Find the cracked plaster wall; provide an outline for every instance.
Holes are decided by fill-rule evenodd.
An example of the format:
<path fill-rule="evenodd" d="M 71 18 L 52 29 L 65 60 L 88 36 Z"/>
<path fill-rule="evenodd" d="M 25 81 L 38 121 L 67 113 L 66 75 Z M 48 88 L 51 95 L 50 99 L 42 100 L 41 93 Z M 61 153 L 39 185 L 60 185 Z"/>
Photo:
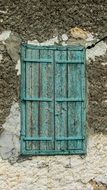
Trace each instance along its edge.
<path fill-rule="evenodd" d="M 2 126 L 4 130 L 0 136 L 0 168 L 1 166 L 0 175 L 0 186 L 1 190 L 9 189 L 10 190 L 17 190 L 32 189 L 43 190 L 47 189 L 52 190 L 58 189 L 59 190 L 64 190 L 68 189 L 73 190 L 99 190 L 106 190 L 107 178 L 107 147 L 106 124 L 106 120 L 107 114 L 105 113 L 106 109 L 106 94 L 104 93 L 106 90 L 106 71 L 107 73 L 106 66 L 106 52 L 107 46 L 105 42 L 102 41 L 94 47 L 90 49 L 87 49 L 87 66 L 88 78 L 89 110 L 89 128 L 91 127 L 93 129 L 89 129 L 88 144 L 88 148 L 87 155 L 82 157 L 78 156 L 57 156 L 39 157 L 41 156 L 33 157 L 28 157 L 28 158 L 20 156 L 20 109 L 18 101 L 18 93 L 16 97 L 15 93 L 12 96 L 11 104 L 8 104 L 9 108 L 8 116 L 6 117 Z M 20 69 L 19 48 L 21 41 L 18 35 L 11 32 L 8 37 L 2 39 L 3 50 L 1 62 L 3 66 L 3 62 L 6 58 L 11 61 L 7 63 L 10 64 L 10 68 L 13 68 L 12 74 L 15 73 L 15 80 L 19 80 L 20 73 Z M 51 45 L 55 43 L 59 43 L 59 37 L 54 37 L 54 38 L 41 44 L 44 45 Z M 69 43 L 69 37 L 62 35 L 63 40 L 60 39 L 60 43 L 65 44 Z M 28 43 L 36 44 L 40 45 L 38 41 L 34 40 L 35 41 L 28 41 Z M 96 97 L 94 87 L 99 90 Z M 19 83 L 15 83 L 15 91 L 18 84 Z M 84 43 L 82 39 L 78 43 Z M 78 42 L 74 40 L 73 44 Z M 14 65 L 11 66 L 10 62 Z M 10 73 L 8 73 L 10 78 Z M 102 113 L 102 108 L 104 109 Z M 104 87 L 104 90 L 101 88 Z M 103 84 L 104 86 L 100 85 Z"/>
<path fill-rule="evenodd" d="M 107 49 L 106 38 L 98 43 L 93 47 L 87 50 L 87 65 L 88 87 L 88 136 L 87 155 L 83 157 L 77 156 L 47 156 L 39 157 L 41 156 L 33 157 L 20 157 L 20 118 L 19 95 L 20 63 L 20 44 L 25 41 L 29 43 L 32 43 L 40 45 L 39 41 L 46 45 L 57 44 L 67 45 L 79 43 L 86 46 L 93 44 L 100 39 L 107 35 L 106 18 L 107 20 L 107 4 L 102 0 L 97 1 L 95 0 L 90 1 L 86 0 L 72 1 L 44 1 L 32 0 L 28 2 L 27 0 L 23 1 L 3 0 L 5 1 L 0 2 L 1 7 L 0 14 L 0 32 L 1 30 L 0 39 L 0 169 L 0 189 L 3 190 L 46 190 L 107 190 L 107 52 L 106 54 Z M 82 29 L 86 29 L 85 33 Z M 75 26 L 80 28 L 74 28 Z"/>

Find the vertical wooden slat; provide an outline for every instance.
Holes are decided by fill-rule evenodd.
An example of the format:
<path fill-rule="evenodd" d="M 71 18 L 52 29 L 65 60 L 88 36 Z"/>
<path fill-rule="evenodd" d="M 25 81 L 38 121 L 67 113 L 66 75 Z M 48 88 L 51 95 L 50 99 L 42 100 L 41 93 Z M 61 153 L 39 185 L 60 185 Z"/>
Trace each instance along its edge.
<path fill-rule="evenodd" d="M 81 97 L 81 78 L 82 80 L 81 75 L 81 64 L 68 64 L 68 78 L 69 76 L 68 83 L 69 83 L 68 90 L 69 94 L 68 92 L 68 98 L 80 99 Z M 73 61 L 72 60 L 70 55 L 72 54 L 73 56 L 73 52 L 71 51 L 69 51 L 68 54 L 68 60 L 69 60 Z M 78 62 L 82 60 L 77 59 L 78 61 Z M 78 53 L 79 55 L 79 52 Z"/>
<path fill-rule="evenodd" d="M 65 102 L 57 102 L 57 99 L 60 98 L 66 98 L 67 92 L 67 85 L 66 87 L 67 81 L 66 75 L 67 71 L 66 68 L 66 64 L 56 64 L 55 79 L 55 132 L 56 138 L 58 137 L 67 136 L 67 103 Z M 65 141 L 56 141 L 55 144 L 57 150 L 66 150 L 67 146 L 67 142 Z M 66 60 L 66 51 L 56 51 L 56 60 L 62 60 L 60 61 Z"/>
<path fill-rule="evenodd" d="M 81 107 L 82 103 L 80 102 L 78 102 L 78 99 L 83 99 L 82 98 L 81 87 L 82 78 L 81 73 L 81 65 L 79 64 L 69 64 L 68 67 L 68 98 L 75 99 L 77 99 L 77 101 L 77 102 L 69 102 L 68 105 L 68 130 L 69 136 L 73 136 L 76 137 L 81 136 L 81 113 Z M 81 142 L 76 140 L 77 141 L 69 141 L 68 146 L 69 149 L 75 148 L 73 149 L 80 148 L 81 146 Z M 75 53 L 76 52 L 70 51 L 68 53 L 68 60 L 71 60 L 72 62 L 72 57 L 75 58 Z M 79 52 L 76 55 L 77 56 L 76 58 L 80 63 L 81 59 L 81 55 L 78 54 L 82 52 L 77 51 Z M 73 55 L 74 52 L 74 57 Z"/>
<path fill-rule="evenodd" d="M 77 62 L 81 62 L 82 61 L 83 62 L 84 61 L 83 54 L 83 50 L 81 50 L 81 51 L 77 49 L 76 51 L 73 51 L 71 47 L 71 50 L 69 47 L 68 52 L 69 50 L 68 56 L 70 61 L 71 59 L 72 63 L 75 62 L 73 63 Z"/>
<path fill-rule="evenodd" d="M 52 63 L 40 63 L 41 65 L 41 88 L 41 97 L 44 98 L 49 98 L 53 99 L 53 80 L 52 82 L 53 76 L 53 71 L 52 67 L 53 67 Z M 48 133 L 50 130 L 51 128 L 51 137 L 53 134 L 52 130 L 53 126 L 53 119 L 52 115 L 53 113 L 53 109 L 52 102 L 41 102 L 40 105 L 41 122 L 40 131 L 42 137 L 48 137 Z M 50 55 L 48 54 L 48 50 L 40 50 L 40 59 L 49 59 L 52 53 L 52 51 Z M 48 142 L 46 141 L 42 142 L 41 140 L 40 149 L 42 150 L 46 150 L 48 148 L 49 144 L 50 143 L 52 150 L 52 142 Z M 48 117 L 52 116 L 51 117 L 51 118 Z"/>
<path fill-rule="evenodd" d="M 83 62 L 83 64 L 78 65 L 79 69 L 79 74 L 80 78 L 77 79 L 81 81 L 80 87 L 80 91 L 81 93 L 80 97 L 83 101 L 84 102 L 80 102 L 80 109 L 81 107 L 80 115 L 78 111 L 79 116 L 78 114 L 78 116 L 80 120 L 80 129 L 79 133 L 81 134 L 78 134 L 82 137 L 84 137 L 84 124 L 85 126 L 83 119 L 85 115 L 85 110 L 86 112 L 85 107 L 85 103 L 86 105 L 85 100 L 85 76 L 86 78 L 85 73 L 85 52 L 84 50 L 86 49 L 81 50 L 83 51 L 77 51 L 78 53 L 77 57 L 80 62 Z M 77 141 L 77 145 L 78 149 L 83 149 L 84 139 L 83 141 L 81 140 L 82 141 Z M 80 116 L 81 113 L 81 118 Z"/>
<path fill-rule="evenodd" d="M 41 96 L 41 66 L 39 62 L 38 67 L 38 98 L 42 97 Z M 38 137 L 40 137 L 41 121 L 41 117 L 40 110 L 40 102 L 38 102 Z M 39 60 L 40 58 L 40 50 L 38 50 Z M 39 146 L 39 151 L 40 149 L 40 141 L 38 142 Z"/>
<path fill-rule="evenodd" d="M 87 83 L 86 78 L 87 80 L 86 71 L 86 59 L 85 61 L 86 57 L 86 52 L 85 48 L 84 48 L 82 56 L 83 56 L 82 58 L 84 61 L 84 63 L 81 68 L 82 72 L 82 97 L 84 100 L 83 104 L 82 102 L 82 109 L 81 107 L 82 112 L 81 110 L 82 114 L 82 118 L 81 116 L 82 124 L 82 136 L 85 137 L 84 141 L 82 143 L 82 148 L 85 153 L 86 151 L 87 138 L 86 129 L 86 113 L 87 99 Z"/>
<path fill-rule="evenodd" d="M 47 136 L 47 124 L 46 117 L 47 103 L 45 102 L 41 102 L 40 105 L 40 119 L 41 117 L 40 121 L 41 119 L 40 126 L 40 136 L 45 137 L 43 136 Z M 46 97 L 46 89 L 47 85 L 46 76 L 47 75 L 46 70 L 46 64 L 40 63 L 41 68 L 40 73 L 41 71 L 41 88 L 40 86 L 41 90 L 41 95 L 42 99 L 44 97 Z M 44 142 L 41 141 L 40 145 L 40 149 L 42 150 L 46 150 L 47 141 L 46 143 L 46 141 Z M 45 59 L 46 55 L 46 51 L 44 50 L 40 50 L 40 59 L 44 59 L 43 58 Z"/>
<path fill-rule="evenodd" d="M 30 62 L 26 63 L 26 97 L 32 97 L 32 64 L 33 63 Z M 26 104 L 26 136 L 28 137 L 30 136 L 31 138 L 32 119 L 32 103 L 31 101 L 27 101 Z M 31 59 L 32 50 L 28 48 L 26 50 L 26 58 Z M 27 148 L 27 149 L 31 149 L 32 147 L 32 142 L 26 142 Z"/>
<path fill-rule="evenodd" d="M 53 61 L 49 64 L 47 64 L 46 71 L 47 75 L 46 73 L 47 87 L 46 89 L 47 93 L 47 98 L 53 99 L 52 100 L 52 102 L 47 102 L 47 123 L 48 137 L 53 137 L 51 138 L 54 139 L 54 67 L 53 63 L 54 65 Z M 47 150 L 53 150 L 54 148 L 54 144 L 53 140 L 51 140 L 53 141 L 47 141 Z M 53 60 L 53 50 L 49 50 L 48 48 L 46 55 L 47 59 L 49 59 Z"/>
<path fill-rule="evenodd" d="M 26 109 L 26 105 L 24 101 L 23 100 L 24 96 L 25 98 L 25 92 L 26 94 L 25 89 L 25 78 L 26 80 L 25 75 L 26 75 L 25 70 L 26 72 L 25 66 L 25 62 L 23 61 L 25 57 L 25 48 L 23 45 L 21 48 L 21 100 L 22 98 L 21 107 L 21 153 L 24 153 L 25 149 L 26 149 L 24 140 L 23 139 L 25 136 L 26 124 L 25 120 L 26 122 L 26 115 L 25 111 Z"/>
<path fill-rule="evenodd" d="M 36 101 L 32 102 L 32 137 L 38 137 L 38 126 L 39 128 L 38 123 L 38 102 L 34 102 Z M 32 98 L 36 97 L 37 99 L 38 95 L 38 83 L 39 85 L 38 78 L 38 64 L 40 63 L 32 63 Z M 34 49 L 32 51 L 32 57 L 33 61 L 35 59 L 39 59 L 39 51 Z M 39 147 L 39 142 L 37 141 L 32 143 L 33 144 L 32 148 L 35 149 L 37 149 L 38 151 Z"/>
<path fill-rule="evenodd" d="M 68 64 L 66 64 L 66 98 L 68 98 Z M 67 112 L 66 110 L 67 122 L 66 126 L 67 130 L 66 128 L 67 132 L 67 138 L 69 136 L 68 125 L 68 118 L 69 120 L 68 115 L 68 101 L 67 104 Z M 66 54 L 66 59 L 68 62 L 68 49 L 67 47 Z M 68 140 L 67 142 L 67 151 L 68 149 Z"/>
<path fill-rule="evenodd" d="M 81 136 L 81 104 L 83 103 L 79 102 L 71 102 L 73 103 L 69 103 L 68 106 L 68 133 L 70 137 L 76 137 L 74 138 Z M 75 140 L 73 141 L 69 141 L 68 144 L 68 149 L 77 149 L 81 148 L 81 140 Z"/>

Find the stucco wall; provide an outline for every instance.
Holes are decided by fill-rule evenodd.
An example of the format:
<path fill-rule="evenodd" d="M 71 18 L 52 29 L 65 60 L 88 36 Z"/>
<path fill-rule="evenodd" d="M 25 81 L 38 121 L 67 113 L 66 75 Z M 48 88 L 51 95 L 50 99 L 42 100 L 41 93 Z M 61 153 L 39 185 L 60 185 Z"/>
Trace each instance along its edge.
<path fill-rule="evenodd" d="M 50 156 L 37 157 L 29 158 L 24 161 L 24 160 L 20 159 L 15 163 L 12 165 L 7 161 L 0 159 L 0 187 L 2 190 L 6 189 L 13 190 L 48 190 L 46 189 L 53 190 L 92 190 L 91 181 L 89 180 L 93 179 L 98 182 L 100 181 L 104 183 L 105 184 L 107 184 L 107 139 L 106 135 L 98 134 L 95 135 L 91 134 L 88 141 L 88 152 L 87 156 L 83 157 L 77 156 L 54 156 L 50 157 Z M 103 188 L 97 189 L 100 190 L 104 190 L 104 185 Z M 100 186 L 101 188 L 101 183 Z"/>
<path fill-rule="evenodd" d="M 98 103 L 99 101 L 104 104 L 104 108 L 106 108 L 106 97 L 104 93 L 104 99 L 101 95 L 102 91 L 100 90 L 101 93 L 93 94 L 95 91 L 93 90 L 94 86 L 98 89 L 96 81 L 102 83 L 106 88 L 106 70 L 105 72 L 106 65 L 106 61 L 105 59 L 107 46 L 105 42 L 101 41 L 94 47 L 87 50 L 86 55 L 87 63 L 88 85 L 89 102 L 88 106 L 89 110 L 89 119 L 90 123 L 88 131 L 88 143 L 87 147 L 88 151 L 86 156 L 64 156 L 24 157 L 20 156 L 20 109 L 19 104 L 16 99 L 12 99 L 12 105 L 10 110 L 10 114 L 6 118 L 4 124 L 2 125 L 3 129 L 0 136 L 0 153 L 1 157 L 0 162 L 1 171 L 0 173 L 1 189 L 18 189 L 32 189 L 43 190 L 48 189 L 52 190 L 56 189 L 61 190 L 66 189 L 75 190 L 73 189 L 82 190 L 89 190 L 94 189 L 98 186 L 103 189 L 106 189 L 107 179 L 107 148 L 106 123 L 102 122 L 102 120 L 106 120 L 106 114 L 99 111 L 101 107 Z M 2 37 L 1 41 L 3 44 L 9 57 L 14 64 L 14 71 L 16 78 L 20 75 L 20 61 L 19 56 L 20 38 L 15 34 L 11 32 L 6 31 L 2 33 Z M 66 34 L 62 35 L 62 39 L 58 41 L 58 36 L 41 44 L 48 44 L 60 43 L 65 44 L 70 43 L 72 44 Z M 96 77 L 97 74 L 96 69 L 101 70 L 103 79 Z M 99 119 L 99 125 L 95 122 L 94 122 L 93 111 L 95 117 L 97 113 L 97 119 Z M 88 46 L 87 41 L 82 39 L 79 42 Z M 28 43 L 40 44 L 36 41 L 28 41 Z M 3 37 L 3 33 L 5 37 L 7 33 L 8 34 L 5 40 Z M 78 41 L 73 40 L 73 44 L 78 42 Z M 2 61 L 4 55 L 2 52 Z M 98 96 L 102 98 L 94 98 Z M 102 114 L 102 119 L 100 122 L 101 116 Z M 93 121 L 95 125 L 93 125 Z M 92 125 L 92 129 L 90 128 Z"/>
<path fill-rule="evenodd" d="M 0 37 L 0 169 L 0 189 L 3 190 L 34 190 L 80 190 L 107 190 L 107 53 L 106 32 L 107 30 L 106 25 L 107 13 L 106 4 L 104 0 L 94 1 L 83 0 L 77 1 L 55 1 L 50 3 L 50 1 L 21 1 L 23 0 L 17 1 L 9 0 L 11 1 L 4 1 L 0 2 L 1 6 L 0 15 L 1 15 L 0 22 L 1 23 L 0 28 L 1 32 Z M 20 154 L 20 117 L 19 94 L 20 64 L 20 44 L 24 41 L 36 44 L 54 44 L 81 44 L 87 46 L 87 63 L 88 103 L 88 111 L 87 115 L 88 131 L 87 154 L 86 156 L 50 156 L 22 157 Z"/>

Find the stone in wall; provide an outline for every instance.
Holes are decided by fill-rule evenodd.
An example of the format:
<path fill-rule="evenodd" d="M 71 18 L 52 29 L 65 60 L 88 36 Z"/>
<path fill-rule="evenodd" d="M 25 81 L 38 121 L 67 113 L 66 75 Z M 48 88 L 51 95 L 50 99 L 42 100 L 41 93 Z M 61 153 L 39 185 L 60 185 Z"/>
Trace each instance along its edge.
<path fill-rule="evenodd" d="M 71 28 L 70 31 L 70 35 L 74 38 L 79 39 L 83 39 L 87 41 L 92 41 L 93 39 L 93 35 L 89 32 L 80 28 L 76 27 L 75 28 Z"/>
<path fill-rule="evenodd" d="M 5 44 L 7 52 L 11 58 L 13 62 L 17 63 L 16 62 L 20 59 L 20 53 L 19 55 L 20 50 L 21 40 L 18 34 L 16 33 L 12 33 L 12 31 L 9 37 L 5 42 Z"/>
<path fill-rule="evenodd" d="M 8 31 L 3 31 L 0 35 L 0 52 L 1 56 L 0 67 L 0 126 L 5 122 L 5 118 L 9 115 L 10 109 L 13 102 L 14 101 L 18 101 L 19 97 L 19 77 L 17 76 L 16 65 L 19 58 L 19 50 L 21 41 L 17 34 L 13 34 L 12 32 Z"/>
<path fill-rule="evenodd" d="M 15 102 L 13 102 L 10 112 L 9 116 L 6 118 L 6 122 L 3 125 L 3 129 L 5 130 L 1 133 L 0 138 L 0 155 L 2 158 L 3 159 L 7 159 L 12 163 L 16 162 L 17 158 L 18 160 L 18 156 L 20 153 L 20 145 L 19 141 L 20 137 L 20 111 L 19 104 Z"/>
<path fill-rule="evenodd" d="M 88 185 L 88 190 L 107 190 L 107 184 L 100 182 L 95 181 L 97 180 L 90 180 L 89 184 L 91 185 L 89 187 Z"/>

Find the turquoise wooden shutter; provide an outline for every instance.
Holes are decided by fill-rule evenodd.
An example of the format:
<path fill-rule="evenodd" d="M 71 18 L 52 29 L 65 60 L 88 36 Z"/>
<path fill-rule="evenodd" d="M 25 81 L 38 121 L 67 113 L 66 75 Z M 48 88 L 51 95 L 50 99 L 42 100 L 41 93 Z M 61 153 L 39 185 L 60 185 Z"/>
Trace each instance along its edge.
<path fill-rule="evenodd" d="M 22 54 L 21 58 L 22 62 L 21 93 L 21 118 L 22 123 L 21 130 L 21 150 L 22 154 L 37 155 L 44 155 L 67 154 L 82 154 L 86 153 L 86 137 L 85 133 L 86 127 L 86 87 L 85 64 L 85 50 L 83 47 L 61 46 L 42 46 L 22 45 Z"/>

